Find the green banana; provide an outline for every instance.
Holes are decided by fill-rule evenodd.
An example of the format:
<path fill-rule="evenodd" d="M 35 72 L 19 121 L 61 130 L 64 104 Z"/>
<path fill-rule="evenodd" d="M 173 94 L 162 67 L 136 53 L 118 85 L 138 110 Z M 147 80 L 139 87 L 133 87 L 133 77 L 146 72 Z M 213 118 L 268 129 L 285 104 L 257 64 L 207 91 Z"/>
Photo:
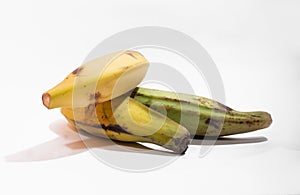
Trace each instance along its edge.
<path fill-rule="evenodd" d="M 73 128 L 82 130 L 94 135 L 114 140 L 130 142 L 147 142 L 156 144 L 173 151 L 175 153 L 184 153 L 188 146 L 190 138 L 190 134 L 187 129 L 170 119 L 129 97 L 126 98 L 120 97 L 113 100 L 95 104 L 92 104 L 86 107 L 68 108 L 67 107 L 61 108 L 61 112 L 65 117 Z"/>
<path fill-rule="evenodd" d="M 188 129 L 192 135 L 201 136 L 222 136 L 243 133 L 249 132 L 269 127 L 272 122 L 272 119 L 270 114 L 266 112 L 240 112 L 226 106 L 216 101 L 203 97 L 191 95 L 151 89 L 136 87 L 130 95 L 131 97 L 145 105 L 159 112 L 167 114 L 167 117 L 175 121 Z"/>

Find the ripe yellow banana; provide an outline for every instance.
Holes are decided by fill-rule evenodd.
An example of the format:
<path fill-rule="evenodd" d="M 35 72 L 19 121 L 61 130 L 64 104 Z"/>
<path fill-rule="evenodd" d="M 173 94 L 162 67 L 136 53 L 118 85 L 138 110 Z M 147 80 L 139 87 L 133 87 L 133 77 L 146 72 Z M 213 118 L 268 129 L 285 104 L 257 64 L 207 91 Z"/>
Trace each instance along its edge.
<path fill-rule="evenodd" d="M 192 95 L 175 93 L 171 92 L 137 87 L 133 91 L 130 96 L 136 100 L 147 106 L 151 106 L 151 108 L 159 112 L 167 114 L 167 117 L 175 121 L 188 129 L 192 135 L 203 136 L 220 136 L 236 134 L 249 132 L 268 127 L 273 122 L 270 114 L 266 112 L 242 112 L 234 110 L 216 101 L 206 98 Z"/>
<path fill-rule="evenodd" d="M 63 81 L 43 94 L 42 99 L 45 106 L 50 109 L 60 107 L 72 107 L 86 106 L 92 103 L 108 101 L 125 93 L 133 89 L 141 82 L 145 75 L 149 65 L 148 61 L 144 57 L 143 55 L 135 51 L 119 51 L 121 52 L 112 53 L 99 58 L 97 58 L 86 63 L 81 66 L 68 75 Z"/>
<path fill-rule="evenodd" d="M 67 107 L 62 108 L 61 112 L 72 126 L 77 129 L 82 130 L 94 135 L 121 141 L 134 142 L 147 142 L 156 144 L 180 154 L 184 153 L 187 148 L 189 143 L 190 133 L 182 126 L 172 120 L 144 105 L 129 97 L 126 98 L 120 97 L 113 100 L 100 103 L 92 104 L 86 107 L 69 108 Z"/>

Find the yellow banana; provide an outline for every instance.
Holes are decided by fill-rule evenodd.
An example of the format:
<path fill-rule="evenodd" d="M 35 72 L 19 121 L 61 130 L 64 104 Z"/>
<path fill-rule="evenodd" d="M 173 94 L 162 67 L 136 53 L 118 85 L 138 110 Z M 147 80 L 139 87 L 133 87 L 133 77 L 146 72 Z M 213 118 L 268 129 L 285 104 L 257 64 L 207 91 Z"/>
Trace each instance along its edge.
<path fill-rule="evenodd" d="M 156 144 L 168 149 L 176 153 L 184 153 L 188 146 L 190 135 L 188 131 L 182 126 L 172 120 L 144 105 L 131 98 L 126 98 L 120 97 L 111 101 L 107 101 L 102 103 L 92 104 L 86 107 L 69 108 L 65 107 L 61 109 L 61 112 L 73 127 L 87 132 L 94 135 L 121 141 L 134 142 L 147 142 Z"/>
<path fill-rule="evenodd" d="M 86 63 L 81 66 L 68 75 L 63 81 L 51 89 L 44 93 L 42 97 L 43 103 L 48 109 L 60 107 L 72 107 L 86 106 L 92 103 L 107 101 L 123 94 L 136 87 L 141 82 L 145 75 L 148 68 L 149 64 L 145 57 L 137 51 L 121 51 L 120 52 L 112 53 L 99 58 L 97 58 Z"/>

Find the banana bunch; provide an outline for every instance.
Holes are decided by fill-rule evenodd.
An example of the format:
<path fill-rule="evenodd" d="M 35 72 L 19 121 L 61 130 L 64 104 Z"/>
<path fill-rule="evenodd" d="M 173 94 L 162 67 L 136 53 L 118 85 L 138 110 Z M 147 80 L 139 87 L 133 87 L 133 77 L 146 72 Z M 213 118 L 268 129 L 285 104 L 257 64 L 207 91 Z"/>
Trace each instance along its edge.
<path fill-rule="evenodd" d="M 268 127 L 272 121 L 271 116 L 265 112 L 240 112 L 232 109 L 220 103 L 210 99 L 202 97 L 159 90 L 136 87 L 143 79 L 147 71 L 149 64 L 142 54 L 135 51 L 120 51 L 93 60 L 84 64 L 72 72 L 60 83 L 51 89 L 44 93 L 42 97 L 43 103 L 48 109 L 57 108 L 61 107 L 61 112 L 67 120 L 71 127 L 75 129 L 85 131 L 94 135 L 118 141 L 135 142 L 147 142 L 159 145 L 176 153 L 183 154 L 186 150 L 191 139 L 195 136 L 212 136 L 216 137 L 221 136 L 248 132 Z"/>

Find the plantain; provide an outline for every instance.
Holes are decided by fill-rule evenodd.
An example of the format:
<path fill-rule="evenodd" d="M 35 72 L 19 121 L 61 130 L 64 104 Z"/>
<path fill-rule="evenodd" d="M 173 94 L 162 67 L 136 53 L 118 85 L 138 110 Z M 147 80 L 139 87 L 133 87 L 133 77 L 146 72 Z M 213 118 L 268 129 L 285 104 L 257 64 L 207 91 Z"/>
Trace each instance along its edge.
<path fill-rule="evenodd" d="M 204 97 L 158 90 L 137 87 L 132 91 L 114 100 L 82 108 L 62 108 L 61 112 L 73 126 L 84 130 L 90 133 L 102 136 L 105 135 L 111 139 L 123 141 L 131 141 L 135 142 L 140 141 L 155 143 L 161 145 L 166 141 L 156 141 L 168 135 L 171 141 L 175 128 L 178 128 L 176 125 L 180 124 L 188 130 L 191 138 L 195 136 L 200 137 L 207 136 L 211 136 L 215 137 L 249 132 L 268 127 L 272 122 L 271 116 L 266 112 L 243 112 L 237 111 L 218 102 Z M 124 104 L 118 107 L 115 111 L 112 106 L 112 101 L 130 96 L 129 103 Z M 170 123 L 169 128 L 162 128 L 158 134 L 152 130 L 159 127 L 163 117 L 165 117 L 166 123 Z M 145 126 L 137 125 L 132 122 L 132 117 L 138 124 L 142 124 L 149 120 L 149 112 L 153 115 L 152 122 Z M 186 133 L 181 133 L 181 143 L 187 143 L 187 139 L 184 135 Z M 165 147 L 178 152 L 183 150 L 174 149 L 174 145 L 171 146 L 165 145 Z M 124 105 L 130 105 L 130 113 L 126 113 L 127 109 Z M 124 127 L 129 127 L 124 131 L 119 124 Z M 173 123 L 169 120 L 173 120 L 176 124 Z M 117 120 L 112 116 L 117 116 Z M 156 113 L 162 113 L 159 115 Z M 181 126 L 179 129 L 183 129 Z"/>
<path fill-rule="evenodd" d="M 74 108 L 68 107 L 61 108 L 61 112 L 72 126 L 74 128 L 85 131 L 91 134 L 114 140 L 130 142 L 147 142 L 159 145 L 176 153 L 184 153 L 188 146 L 190 138 L 190 134 L 187 129 L 172 120 L 144 105 L 129 97 L 121 100 L 119 98 L 101 103 L 91 104 L 86 107 L 78 107 Z"/>
<path fill-rule="evenodd" d="M 243 112 L 235 110 L 209 98 L 172 92 L 136 87 L 141 82 L 145 75 L 148 68 L 149 64 L 142 54 L 135 51 L 119 51 L 90 61 L 84 64 L 72 72 L 61 82 L 51 89 L 42 94 L 42 98 L 43 104 L 49 109 L 61 107 L 61 112 L 73 128 L 85 131 L 91 134 L 119 141 L 134 142 L 147 142 L 159 145 L 176 153 L 184 153 L 187 148 L 191 138 L 195 136 L 211 136 L 215 137 L 249 132 L 268 127 L 272 123 L 272 119 L 269 113 L 260 111 L 254 112 Z"/>
<path fill-rule="evenodd" d="M 249 132 L 269 127 L 272 122 L 271 116 L 269 113 L 260 111 L 252 112 L 240 112 L 211 99 L 203 97 L 166 91 L 136 87 L 130 95 L 130 96 L 141 103 L 159 112 L 167 114 L 167 117 L 179 123 L 190 131 L 191 135 L 202 136 L 222 136 L 243 133 Z"/>
<path fill-rule="evenodd" d="M 203 97 L 166 91 L 144 88 L 138 87 L 122 96 L 123 98 L 128 96 L 148 107 L 160 113 L 170 119 L 184 126 L 190 133 L 191 137 L 198 136 L 196 137 L 211 136 L 216 137 L 250 132 L 253 131 L 269 127 L 272 122 L 271 116 L 269 113 L 260 111 L 250 112 L 243 112 L 235 110 L 225 105 L 211 99 Z M 81 118 L 77 118 L 78 122 L 88 120 L 90 118 L 95 118 L 95 116 L 89 116 L 90 112 L 86 112 L 85 119 Z M 109 106 L 106 104 L 98 104 L 96 105 Z M 101 120 L 100 115 L 98 114 L 98 120 Z M 92 124 L 96 122 L 93 120 Z"/>
<path fill-rule="evenodd" d="M 51 89 L 45 92 L 42 96 L 43 104 L 49 109 L 61 107 L 68 107 L 75 106 L 73 107 L 86 106 L 95 102 L 104 102 L 119 96 L 133 89 L 141 82 L 145 75 L 148 68 L 149 64 L 145 57 L 137 51 L 120 51 L 118 52 L 112 53 L 95 59 L 88 62 L 79 67 L 71 73 L 60 83 Z"/>

